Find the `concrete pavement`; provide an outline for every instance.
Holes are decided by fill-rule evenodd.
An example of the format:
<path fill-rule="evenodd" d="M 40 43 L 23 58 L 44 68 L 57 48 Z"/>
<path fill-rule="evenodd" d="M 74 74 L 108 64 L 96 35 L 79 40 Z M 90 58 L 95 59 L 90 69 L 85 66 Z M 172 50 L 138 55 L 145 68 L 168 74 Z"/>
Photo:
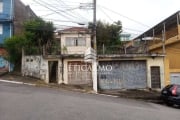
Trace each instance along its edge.
<path fill-rule="evenodd" d="M 23 85 L 7 83 L 0 82 L 0 120 L 164 120 L 168 118 L 175 120 L 180 120 L 180 108 L 173 108 L 165 106 L 155 104 L 151 103 L 147 103 L 140 101 L 103 96 L 92 94 L 79 93 L 70 91 L 65 91 L 61 89 L 53 89 L 45 87 L 38 87 Z"/>

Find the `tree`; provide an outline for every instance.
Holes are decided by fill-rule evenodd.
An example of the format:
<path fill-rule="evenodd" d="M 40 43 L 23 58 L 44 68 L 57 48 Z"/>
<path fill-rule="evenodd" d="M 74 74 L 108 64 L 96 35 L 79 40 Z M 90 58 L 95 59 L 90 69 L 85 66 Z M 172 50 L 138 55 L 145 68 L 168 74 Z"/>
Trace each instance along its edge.
<path fill-rule="evenodd" d="M 35 47 L 39 48 L 39 51 L 41 55 L 43 52 L 43 47 L 47 48 L 48 47 L 49 47 L 53 39 L 54 33 L 54 27 L 52 22 L 47 22 L 42 19 L 38 17 L 38 18 L 25 22 L 24 26 L 25 28 L 25 35 L 27 39 L 31 39 L 31 44 Z M 27 36 L 31 36 L 30 38 Z"/>
<path fill-rule="evenodd" d="M 47 47 L 52 43 L 54 34 L 54 30 L 53 23 L 44 21 L 40 18 L 36 18 L 32 20 L 30 20 L 25 22 L 24 25 L 25 30 L 23 35 L 19 36 L 14 36 L 10 38 L 6 39 L 4 44 L 5 48 L 8 52 L 8 56 L 6 58 L 12 63 L 16 66 L 18 63 L 18 66 L 21 62 L 22 49 L 26 49 L 24 50 L 29 54 L 42 54 L 43 50 L 43 47 Z"/>
<path fill-rule="evenodd" d="M 114 47 L 119 46 L 121 45 L 120 34 L 122 31 L 122 25 L 120 21 L 114 22 L 113 24 L 105 23 L 107 22 L 97 21 L 96 30 L 97 47 L 97 50 L 100 51 L 102 50 L 102 46 L 104 46 L 110 50 Z M 89 28 L 92 28 L 92 23 L 90 23 L 89 26 Z"/>
<path fill-rule="evenodd" d="M 4 43 L 5 49 L 7 50 L 8 54 L 5 58 L 12 63 L 16 65 L 15 66 L 20 63 L 21 63 L 21 59 L 22 47 L 26 46 L 26 45 L 28 42 L 25 38 L 24 36 L 13 36 L 13 37 L 6 39 Z"/>

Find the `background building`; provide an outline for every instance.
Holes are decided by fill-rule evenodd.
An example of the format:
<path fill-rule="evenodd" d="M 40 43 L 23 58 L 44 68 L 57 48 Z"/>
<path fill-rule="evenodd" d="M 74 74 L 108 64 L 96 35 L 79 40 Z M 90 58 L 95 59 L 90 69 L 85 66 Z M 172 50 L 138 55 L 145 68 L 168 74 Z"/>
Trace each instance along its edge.
<path fill-rule="evenodd" d="M 135 39 L 134 41 L 142 40 L 141 41 L 145 40 L 149 53 L 163 54 L 165 55 L 164 59 L 165 73 L 165 85 L 176 83 L 176 84 L 180 84 L 180 42 L 180 11 L 177 12 L 167 18 L 156 25 L 136 38 Z"/>
<path fill-rule="evenodd" d="M 6 53 L 4 47 L 3 48 L 4 40 L 7 38 L 9 38 L 13 36 L 14 35 L 18 35 L 23 33 L 23 24 L 25 21 L 36 17 L 35 13 L 31 10 L 29 6 L 25 6 L 20 0 L 0 0 L 0 62 L 0 72 L 10 71 L 11 69 L 10 64 L 4 59 L 6 54 L 3 53 Z"/>

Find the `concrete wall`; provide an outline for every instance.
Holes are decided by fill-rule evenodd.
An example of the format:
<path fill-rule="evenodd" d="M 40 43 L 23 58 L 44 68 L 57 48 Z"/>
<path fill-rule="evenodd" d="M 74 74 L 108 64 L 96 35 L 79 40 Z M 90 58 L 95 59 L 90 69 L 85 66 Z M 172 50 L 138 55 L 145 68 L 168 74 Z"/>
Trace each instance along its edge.
<path fill-rule="evenodd" d="M 42 79 L 43 80 L 47 83 L 48 83 L 49 79 L 48 81 L 49 77 L 48 70 L 48 61 L 43 59 L 42 56 L 24 56 L 22 59 L 22 75 L 26 76 L 30 76 Z"/>
<path fill-rule="evenodd" d="M 9 70 L 9 62 L 4 59 L 4 58 L 0 56 L 0 73 L 3 72 L 8 72 Z"/>
<path fill-rule="evenodd" d="M 43 57 L 41 56 L 24 56 L 22 60 L 22 74 L 24 75 L 31 76 L 42 79 L 43 80 L 47 83 L 49 83 L 49 67 L 48 62 L 51 61 L 57 61 L 58 63 L 57 80 L 58 84 L 65 83 L 65 84 L 69 84 L 68 79 L 68 62 L 71 61 L 84 61 L 82 58 L 64 59 L 62 63 L 62 59 L 43 59 Z M 166 84 L 165 82 L 164 59 L 163 57 L 140 57 L 142 58 L 126 59 L 127 60 L 145 60 L 147 63 L 147 87 L 150 88 L 151 88 L 151 67 L 154 66 L 159 66 L 160 68 L 160 74 L 161 88 L 163 88 Z M 106 61 L 110 61 L 105 59 L 104 59 Z M 125 60 L 124 58 L 123 60 Z"/>
<path fill-rule="evenodd" d="M 52 61 L 56 61 L 58 62 L 58 66 L 57 79 L 58 84 L 59 84 L 63 83 L 62 72 L 62 64 L 61 59 L 45 59 L 41 56 L 24 56 L 22 59 L 22 75 L 26 76 L 30 76 L 38 78 L 43 80 L 47 83 L 49 83 L 49 67 L 48 62 Z"/>
<path fill-rule="evenodd" d="M 148 87 L 151 88 L 151 66 L 159 66 L 160 68 L 160 75 L 161 87 L 162 89 L 165 85 L 165 73 L 164 68 L 165 70 L 164 65 L 164 58 L 162 57 L 155 57 L 153 58 L 148 58 L 147 61 L 147 79 Z"/>
<path fill-rule="evenodd" d="M 0 73 L 9 72 L 9 71 L 13 71 L 14 67 L 14 65 L 9 63 L 4 57 L 7 56 L 7 52 L 4 48 L 0 48 Z"/>
<path fill-rule="evenodd" d="M 147 78 L 147 87 L 150 88 L 151 88 L 151 66 L 159 66 L 160 68 L 160 75 L 161 87 L 162 89 L 165 85 L 165 81 L 166 83 L 165 78 L 164 61 L 164 57 L 152 57 L 148 56 L 150 57 L 142 57 L 126 58 L 119 59 L 113 58 L 113 60 L 118 61 L 116 60 L 120 61 L 121 59 L 122 61 L 125 60 L 144 60 L 146 61 L 147 73 L 146 72 L 147 76 L 146 74 Z M 102 59 L 99 61 L 112 61 L 112 59 L 106 58 L 107 59 Z"/>
<path fill-rule="evenodd" d="M 77 34 L 72 34 L 74 33 L 70 34 L 62 34 L 61 37 L 61 46 L 62 52 L 63 54 L 63 48 L 66 47 L 67 49 L 67 51 L 64 51 L 65 54 L 84 54 L 85 50 L 87 50 L 87 48 L 91 47 L 91 39 L 90 34 L 84 34 L 80 36 L 76 33 Z M 66 40 L 65 42 L 66 37 L 86 37 L 86 46 L 66 46 Z"/>

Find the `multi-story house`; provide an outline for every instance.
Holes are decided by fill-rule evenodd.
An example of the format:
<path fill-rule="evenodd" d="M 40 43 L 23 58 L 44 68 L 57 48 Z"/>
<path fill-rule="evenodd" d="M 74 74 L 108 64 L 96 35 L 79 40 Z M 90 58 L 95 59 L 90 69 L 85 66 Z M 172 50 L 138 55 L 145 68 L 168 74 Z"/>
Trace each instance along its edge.
<path fill-rule="evenodd" d="M 73 27 L 71 28 L 65 29 L 58 32 L 58 33 L 60 37 L 62 54 L 63 60 L 62 62 L 64 70 L 63 74 L 64 78 L 64 83 L 75 84 L 85 84 L 92 83 L 92 77 L 91 64 L 87 63 L 84 62 L 84 57 L 85 51 L 89 48 L 91 48 L 91 37 L 90 30 L 86 28 L 78 27 Z"/>
<path fill-rule="evenodd" d="M 23 23 L 27 20 L 36 17 L 35 13 L 31 10 L 29 6 L 25 6 L 20 0 L 0 0 L 0 48 L 1 46 L 0 53 L 0 72 L 3 71 L 9 71 L 10 69 L 11 68 L 9 63 L 4 59 L 5 51 L 3 47 L 4 41 L 6 38 L 10 38 L 11 36 L 16 35 L 22 34 L 23 28 Z"/>
<path fill-rule="evenodd" d="M 45 55 L 41 56 L 25 56 L 22 61 L 22 74 L 24 75 L 28 75 L 40 78 L 46 81 L 46 83 L 55 83 L 62 84 L 60 83 L 71 84 L 91 84 L 92 86 L 92 67 L 91 63 L 85 63 L 84 60 L 84 55 L 85 51 L 89 48 L 91 48 L 91 34 L 89 29 L 80 27 L 73 27 L 71 28 L 70 28 L 58 31 L 56 35 L 56 43 L 60 45 L 60 46 L 61 47 L 57 48 L 59 52 L 54 55 L 47 53 Z"/>
<path fill-rule="evenodd" d="M 61 52 L 59 52 L 54 55 L 48 53 L 48 54 L 41 56 L 24 56 L 22 62 L 22 74 L 37 77 L 42 79 L 46 81 L 46 83 L 56 83 L 60 84 L 62 83 L 67 84 L 80 85 L 84 84 L 93 85 L 94 90 L 97 91 L 97 85 L 99 89 L 126 89 L 151 88 L 150 81 L 151 77 L 155 76 L 157 71 L 152 71 L 152 75 L 150 72 L 150 68 L 160 65 L 161 69 L 159 69 L 159 84 L 155 88 L 162 88 L 163 86 L 162 82 L 164 78 L 163 73 L 164 75 L 163 59 L 163 55 L 155 54 L 152 55 L 144 53 L 124 54 L 105 54 L 107 53 L 97 55 L 97 59 L 90 62 L 85 60 L 86 52 L 90 49 L 91 51 L 91 34 L 89 30 L 85 28 L 74 27 L 69 29 L 60 30 L 56 36 L 56 43 L 59 43 L 61 47 L 59 48 Z M 98 65 L 94 64 L 97 61 Z"/>
<path fill-rule="evenodd" d="M 146 43 L 149 53 L 163 54 L 165 55 L 164 60 L 164 66 L 165 74 L 164 72 L 165 80 L 164 85 L 166 85 L 176 83 L 180 84 L 180 10 L 169 17 L 159 23 L 136 38 L 135 39 L 134 41 L 146 41 Z M 159 78 L 156 76 L 153 77 L 152 83 L 156 84 Z M 158 69 L 158 66 L 155 67 L 157 68 L 150 68 L 153 69 Z"/>
<path fill-rule="evenodd" d="M 13 27 L 12 29 L 13 23 L 12 25 L 13 21 L 12 23 L 13 19 L 13 14 L 14 16 L 13 11 L 14 7 L 13 3 L 14 4 L 13 0 L 0 0 L 0 44 L 3 44 L 5 38 L 10 37 L 12 36 L 13 32 Z"/>

